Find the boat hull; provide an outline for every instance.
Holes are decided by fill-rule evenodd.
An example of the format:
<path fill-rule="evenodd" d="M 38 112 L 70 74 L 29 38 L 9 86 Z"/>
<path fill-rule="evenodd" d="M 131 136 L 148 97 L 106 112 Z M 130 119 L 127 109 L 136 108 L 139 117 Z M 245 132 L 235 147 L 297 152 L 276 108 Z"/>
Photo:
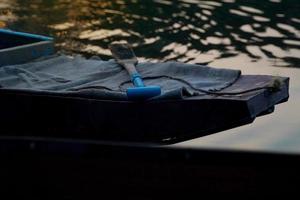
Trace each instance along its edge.
<path fill-rule="evenodd" d="M 258 116 L 272 112 L 275 105 L 287 100 L 289 95 L 288 92 L 289 78 L 281 78 L 282 83 L 280 90 L 273 92 L 266 89 L 259 90 L 237 95 L 206 95 L 178 100 L 151 101 L 147 102 L 113 101 L 67 96 L 61 96 L 38 93 L 32 93 L 2 89 L 0 89 L 0 106 L 1 114 L 0 119 L 3 124 L 0 131 L 2 136 L 17 137 L 33 137 L 88 140 L 111 141 L 142 142 L 168 144 L 203 136 L 250 123 Z M 255 85 L 254 83 L 261 83 L 260 87 L 267 86 L 275 77 L 268 76 L 243 75 L 236 83 L 221 92 L 226 92 L 249 89 Z"/>

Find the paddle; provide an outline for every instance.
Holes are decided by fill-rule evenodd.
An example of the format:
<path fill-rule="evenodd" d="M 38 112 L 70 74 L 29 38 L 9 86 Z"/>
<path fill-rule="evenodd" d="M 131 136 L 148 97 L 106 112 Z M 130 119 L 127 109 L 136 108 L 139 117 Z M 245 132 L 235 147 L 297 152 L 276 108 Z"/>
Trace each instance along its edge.
<path fill-rule="evenodd" d="M 129 44 L 125 43 L 114 43 L 109 45 L 109 47 L 115 60 L 126 69 L 135 87 L 133 88 L 127 88 L 126 92 L 129 100 L 146 100 L 155 96 L 157 96 L 161 94 L 161 88 L 158 86 L 145 86 L 142 79 L 141 75 L 136 70 L 135 66 L 138 62 L 138 61 L 132 49 Z"/>

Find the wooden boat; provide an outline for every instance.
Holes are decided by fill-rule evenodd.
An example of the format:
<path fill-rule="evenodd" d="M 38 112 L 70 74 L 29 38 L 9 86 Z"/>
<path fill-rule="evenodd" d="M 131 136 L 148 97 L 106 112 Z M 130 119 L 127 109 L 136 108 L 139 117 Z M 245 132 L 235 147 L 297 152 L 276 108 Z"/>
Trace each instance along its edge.
<path fill-rule="evenodd" d="M 54 48 L 52 38 L 38 35 L 14 31 L 5 29 L 0 29 L 0 65 L 8 65 L 24 63 L 42 56 L 46 56 L 54 53 Z"/>
<path fill-rule="evenodd" d="M 276 104 L 286 101 L 288 98 L 288 78 L 280 78 L 283 83 L 279 91 L 274 92 L 263 89 L 238 95 L 221 95 L 223 96 L 209 95 L 189 98 L 182 100 L 170 100 L 147 102 L 133 102 L 98 100 L 86 98 L 71 97 L 65 97 L 50 95 L 22 93 L 22 91 L 17 91 L 0 89 L 0 106 L 1 114 L 0 119 L 2 123 L 1 130 L 1 135 L 12 136 L 63 138 L 68 138 L 90 140 L 106 140 L 163 143 L 171 143 L 215 133 L 220 131 L 250 123 L 258 116 L 272 112 Z M 225 89 L 226 92 L 249 89 L 257 82 L 263 87 L 269 84 L 273 80 L 273 76 L 266 76 L 244 75 L 235 84 Z"/>
<path fill-rule="evenodd" d="M 167 198 L 178 199 L 193 198 L 197 195 L 239 194 L 253 196 L 288 194 L 297 194 L 300 177 L 298 172 L 300 160 L 298 155 L 220 150 L 182 148 L 167 146 L 152 147 L 146 144 L 120 143 L 120 141 L 151 142 L 166 144 L 206 135 L 252 122 L 256 117 L 273 112 L 275 105 L 288 100 L 289 79 L 284 77 L 276 77 L 281 84 L 273 89 L 268 86 L 273 85 L 275 77 L 259 75 L 243 75 L 233 85 L 221 91 L 223 95 L 210 94 L 179 100 L 168 100 L 142 103 L 101 100 L 71 96 L 67 97 L 42 93 L 30 93 L 22 91 L 0 88 L 0 142 L 1 168 L 2 192 L 3 196 L 37 198 L 47 195 L 48 198 L 66 197 L 70 199 L 83 199 L 87 197 L 98 197 L 121 198 L 125 196 L 131 199 Z M 53 52 L 53 41 L 34 37 L 34 41 L 27 41 L 32 35 L 4 31 L 0 35 L 0 65 L 23 63 Z M 4 34 L 11 40 L 21 37 L 24 43 L 11 45 L 6 44 L 13 44 L 2 38 Z M 117 141 L 117 143 L 97 142 L 101 140 Z M 138 121 L 137 126 L 131 126 Z M 253 87 L 260 87 L 259 91 Z"/>
<path fill-rule="evenodd" d="M 0 132 L 1 136 L 9 137 L 75 139 L 86 140 L 140 142 L 168 144 L 207 135 L 253 122 L 256 117 L 273 112 L 275 105 L 288 100 L 289 77 L 277 77 L 262 75 L 242 75 L 234 84 L 224 89 L 218 94 L 214 93 L 177 100 L 160 100 L 141 102 L 106 100 L 101 100 L 87 97 L 65 96 L 40 92 L 32 92 L 0 88 L 0 107 L 1 113 L 0 117 L 1 123 Z M 31 53 L 27 56 L 26 61 L 30 60 L 39 56 L 47 55 L 53 52 L 53 42 L 49 39 L 42 37 L 12 33 L 8 31 L 1 31 L 2 35 L 8 35 L 4 40 L 1 35 L 2 48 L 0 52 L 0 65 L 17 63 L 25 61 L 17 56 L 22 52 L 37 52 L 40 48 L 43 53 L 35 55 Z M 14 37 L 21 38 L 21 46 L 11 47 L 7 41 Z M 31 41 L 26 42 L 27 37 L 31 37 Z M 273 88 L 274 82 L 280 84 Z"/>

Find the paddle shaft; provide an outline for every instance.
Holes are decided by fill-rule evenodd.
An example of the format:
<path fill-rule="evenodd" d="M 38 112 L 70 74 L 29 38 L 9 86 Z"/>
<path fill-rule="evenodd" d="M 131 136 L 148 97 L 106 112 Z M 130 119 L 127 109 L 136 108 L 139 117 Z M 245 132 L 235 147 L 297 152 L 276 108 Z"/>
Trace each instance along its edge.
<path fill-rule="evenodd" d="M 120 62 L 122 63 L 118 63 L 120 64 L 125 68 L 130 76 L 132 76 L 134 74 L 138 73 L 134 64 L 132 63 L 127 62 L 125 61 Z"/>
<path fill-rule="evenodd" d="M 118 63 L 121 64 L 127 71 L 130 76 L 133 83 L 136 87 L 143 87 L 145 86 L 142 80 L 140 75 L 137 71 L 134 64 L 131 62 L 127 62 L 123 60 L 121 60 L 123 61 Z"/>

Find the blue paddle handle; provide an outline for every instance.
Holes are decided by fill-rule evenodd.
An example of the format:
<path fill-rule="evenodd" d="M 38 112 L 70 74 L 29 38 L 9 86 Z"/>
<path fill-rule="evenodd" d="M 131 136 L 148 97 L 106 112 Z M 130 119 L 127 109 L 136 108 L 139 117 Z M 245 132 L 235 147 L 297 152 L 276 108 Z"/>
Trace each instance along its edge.
<path fill-rule="evenodd" d="M 135 87 L 145 87 L 145 86 L 142 79 L 140 74 L 138 73 L 134 73 L 132 74 L 131 75 L 131 79 Z"/>

